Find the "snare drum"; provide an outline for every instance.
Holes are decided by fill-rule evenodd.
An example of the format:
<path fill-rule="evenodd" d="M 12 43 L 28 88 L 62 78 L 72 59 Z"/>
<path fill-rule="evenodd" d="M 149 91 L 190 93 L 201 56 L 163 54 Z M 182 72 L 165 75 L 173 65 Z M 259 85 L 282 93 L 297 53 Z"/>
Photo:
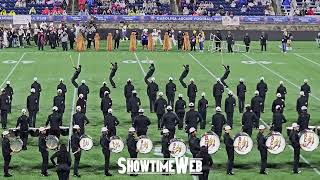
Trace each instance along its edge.
<path fill-rule="evenodd" d="M 300 133 L 300 137 L 299 141 L 301 148 L 302 149 L 309 152 L 314 150 L 318 147 L 319 143 L 319 137 L 314 131 L 308 130 L 304 130 L 304 131 Z"/>
<path fill-rule="evenodd" d="M 213 154 L 218 151 L 218 150 L 220 146 L 220 140 L 218 136 L 213 132 L 208 132 L 208 133 L 202 136 L 200 142 L 200 146 L 206 146 L 208 148 L 208 152 L 209 154 Z"/>
<path fill-rule="evenodd" d="M 9 133 L 12 135 L 16 137 L 20 135 L 20 128 L 9 128 Z"/>
<path fill-rule="evenodd" d="M 28 131 L 31 136 L 34 137 L 38 137 L 40 133 L 39 130 L 39 128 L 35 128 L 29 127 Z"/>
<path fill-rule="evenodd" d="M 172 157 L 180 157 L 184 156 L 184 155 L 186 152 L 187 148 L 185 144 L 182 140 L 176 139 L 171 139 L 170 142 L 170 144 L 168 148 Z"/>
<path fill-rule="evenodd" d="M 116 153 L 120 153 L 124 148 L 124 144 L 120 137 L 116 136 L 114 136 L 110 137 L 109 149 L 110 147 L 111 151 L 111 152 Z"/>
<path fill-rule="evenodd" d="M 138 149 L 139 153 L 146 154 L 150 152 L 151 152 L 152 148 L 153 148 L 153 144 L 151 140 L 146 136 L 142 135 L 143 136 L 140 136 L 138 141 L 136 145 L 137 147 L 137 151 Z"/>
<path fill-rule="evenodd" d="M 56 136 L 52 135 L 48 135 L 46 139 L 46 145 L 48 149 L 52 150 L 57 149 L 59 144 L 59 140 Z"/>
<path fill-rule="evenodd" d="M 278 154 L 284 151 L 286 144 L 285 140 L 281 133 L 277 132 L 272 132 L 265 138 L 267 138 L 266 142 L 266 146 L 269 148 L 267 150 L 272 154 Z"/>
<path fill-rule="evenodd" d="M 313 131 L 316 132 L 316 126 L 308 126 L 308 129 Z"/>
<path fill-rule="evenodd" d="M 243 155 L 247 154 L 252 150 L 253 146 L 253 142 L 251 138 L 247 133 L 241 132 L 235 136 L 234 143 L 234 149 L 239 155 Z"/>
<path fill-rule="evenodd" d="M 68 136 L 69 134 L 69 127 L 60 126 L 60 132 L 62 136 Z"/>
<path fill-rule="evenodd" d="M 287 136 L 289 137 L 290 136 L 293 129 L 293 127 L 288 127 L 286 128 L 287 130 Z"/>
<path fill-rule="evenodd" d="M 23 146 L 23 141 L 19 138 L 21 137 L 14 137 L 10 139 L 10 148 L 12 151 L 12 152 L 16 153 L 21 151 Z"/>
<path fill-rule="evenodd" d="M 90 150 L 93 146 L 93 141 L 91 137 L 87 135 L 83 135 L 80 137 L 80 141 L 79 144 L 81 149 L 86 151 Z"/>

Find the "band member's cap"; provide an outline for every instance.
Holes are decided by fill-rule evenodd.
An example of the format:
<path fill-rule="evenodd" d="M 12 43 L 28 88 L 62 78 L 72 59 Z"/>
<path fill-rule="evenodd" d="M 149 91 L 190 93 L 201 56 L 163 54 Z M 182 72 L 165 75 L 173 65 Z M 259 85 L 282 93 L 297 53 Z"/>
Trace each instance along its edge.
<path fill-rule="evenodd" d="M 294 128 L 298 127 L 300 126 L 296 123 L 293 123 L 292 126 Z"/>
<path fill-rule="evenodd" d="M 168 110 L 172 110 L 172 106 L 168 105 L 166 109 Z"/>
<path fill-rule="evenodd" d="M 306 106 L 302 106 L 301 109 L 302 110 L 307 110 L 307 107 Z"/>
<path fill-rule="evenodd" d="M 280 95 L 282 94 L 278 93 L 275 95 L 280 98 L 282 96 Z"/>
<path fill-rule="evenodd" d="M 131 127 L 127 130 L 130 132 L 135 132 L 135 128 L 133 127 Z"/>
<path fill-rule="evenodd" d="M 192 103 L 189 103 L 189 107 L 194 107 L 194 103 L 190 102 Z"/>
<path fill-rule="evenodd" d="M 189 130 L 189 133 L 192 133 L 196 131 L 197 130 L 193 127 L 192 126 Z"/>
<path fill-rule="evenodd" d="M 7 130 L 3 131 L 2 135 L 5 136 L 9 134 L 9 131 L 5 131 Z"/>
<path fill-rule="evenodd" d="M 221 108 L 218 106 L 217 108 L 216 106 L 216 111 L 219 112 L 221 112 Z"/>
<path fill-rule="evenodd" d="M 264 130 L 265 128 L 265 126 L 263 125 L 259 125 L 259 129 L 258 127 L 259 130 Z"/>
<path fill-rule="evenodd" d="M 87 82 L 85 80 L 81 80 L 81 83 L 84 84 Z"/>
<path fill-rule="evenodd" d="M 79 125 L 75 125 L 74 124 L 73 129 L 80 129 L 80 126 Z"/>
<path fill-rule="evenodd" d="M 144 109 L 139 109 L 138 112 L 140 113 L 144 113 Z"/>
<path fill-rule="evenodd" d="M 113 110 L 110 108 L 108 109 L 108 113 L 112 113 Z"/>
<path fill-rule="evenodd" d="M 227 130 L 231 130 L 231 128 L 228 124 L 227 127 L 226 125 L 224 129 Z"/>
<path fill-rule="evenodd" d="M 107 127 L 102 127 L 101 130 L 101 132 L 105 132 L 108 131 Z"/>
<path fill-rule="evenodd" d="M 12 83 L 10 81 L 6 81 L 6 84 L 9 85 Z"/>
<path fill-rule="evenodd" d="M 40 127 L 39 130 L 41 132 L 45 131 L 47 129 L 43 127 Z"/>
<path fill-rule="evenodd" d="M 164 134 L 169 133 L 169 130 L 165 128 L 165 129 L 162 130 L 163 135 Z"/>

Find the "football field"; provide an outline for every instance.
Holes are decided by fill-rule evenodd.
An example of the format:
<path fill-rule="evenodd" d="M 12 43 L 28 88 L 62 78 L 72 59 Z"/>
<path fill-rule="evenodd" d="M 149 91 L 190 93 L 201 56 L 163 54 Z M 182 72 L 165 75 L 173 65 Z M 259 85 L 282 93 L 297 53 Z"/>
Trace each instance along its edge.
<path fill-rule="evenodd" d="M 212 155 L 214 163 L 209 179 L 251 180 L 256 179 L 288 179 L 292 180 L 309 179 L 315 180 L 320 178 L 320 149 L 310 152 L 301 151 L 300 162 L 302 173 L 297 175 L 292 174 L 293 151 L 289 145 L 289 140 L 286 133 L 286 127 L 297 121 L 296 101 L 299 96 L 299 91 L 304 79 L 308 79 L 311 87 L 312 94 L 309 99 L 309 112 L 311 116 L 310 125 L 320 126 L 320 70 L 320 50 L 314 42 L 294 42 L 293 50 L 286 54 L 280 53 L 279 42 L 269 42 L 267 52 L 261 53 L 258 42 L 253 42 L 251 53 L 219 53 L 181 52 L 177 51 L 167 52 L 158 51 L 154 52 L 142 51 L 140 45 L 135 53 L 128 52 L 128 47 L 126 46 L 117 51 L 109 52 L 102 50 L 98 52 L 91 50 L 80 53 L 71 51 L 63 52 L 60 47 L 54 51 L 45 46 L 45 52 L 40 52 L 35 47 L 0 50 L 0 78 L 1 88 L 5 86 L 5 81 L 10 80 L 14 91 L 12 106 L 12 113 L 8 115 L 8 127 L 15 127 L 17 119 L 20 115 L 21 109 L 26 107 L 26 102 L 34 76 L 42 86 L 42 91 L 40 101 L 40 111 L 37 117 L 36 127 L 44 126 L 48 116 L 51 112 L 53 101 L 60 78 L 64 79 L 68 89 L 66 96 L 66 107 L 63 119 L 63 126 L 69 126 L 76 100 L 74 87 L 70 80 L 74 72 L 69 58 L 70 54 L 74 62 L 82 64 L 82 71 L 77 82 L 85 80 L 90 89 L 87 104 L 87 116 L 90 122 L 86 128 L 86 134 L 92 137 L 95 145 L 92 150 L 82 153 L 79 171 L 83 180 L 112 179 L 170 180 L 185 180 L 192 179 L 192 175 L 175 175 L 171 176 L 153 175 L 143 175 L 136 177 L 131 177 L 127 175 L 119 175 L 117 171 L 117 161 L 119 157 L 129 157 L 126 147 L 120 154 L 111 154 L 111 173 L 115 176 L 111 177 L 104 177 L 104 158 L 99 144 L 100 130 L 103 125 L 103 115 L 100 109 L 100 102 L 99 91 L 103 81 L 107 82 L 111 92 L 113 114 L 118 117 L 120 124 L 117 128 L 117 135 L 125 140 L 127 136 L 127 131 L 131 124 L 130 115 L 126 111 L 123 89 L 127 79 L 131 78 L 140 98 L 146 115 L 150 118 L 152 123 L 147 133 L 156 147 L 150 154 L 144 155 L 139 154 L 138 157 L 162 157 L 158 155 L 161 137 L 160 133 L 157 129 L 157 116 L 149 113 L 149 101 L 146 91 L 146 85 L 143 79 L 151 62 L 154 62 L 156 69 L 154 76 L 159 86 L 160 91 L 164 92 L 169 77 L 173 77 L 177 86 L 176 99 L 178 94 L 182 93 L 187 102 L 187 90 L 182 87 L 178 79 L 183 70 L 183 64 L 190 64 L 190 71 L 185 81 L 188 85 L 190 78 L 194 78 L 198 91 L 196 102 L 201 98 L 201 92 L 205 92 L 209 104 L 206 130 L 198 130 L 198 136 L 211 129 L 211 118 L 214 113 L 214 99 L 212 95 L 212 87 L 217 77 L 221 77 L 225 71 L 221 64 L 230 65 L 231 73 L 226 81 L 231 91 L 235 92 L 240 78 L 244 79 L 247 86 L 246 103 L 250 103 L 260 77 L 264 77 L 269 89 L 266 99 L 266 108 L 260 124 L 270 125 L 272 118 L 271 105 L 276 96 L 276 90 L 281 79 L 287 89 L 285 115 L 288 122 L 282 126 L 287 145 L 284 152 L 278 155 L 268 154 L 268 166 L 269 176 L 258 174 L 260 166 L 260 155 L 256 145 L 256 129 L 252 137 L 255 144 L 252 151 L 246 155 L 235 155 L 235 176 L 227 176 L 225 171 L 227 158 L 224 144 L 221 144 L 221 148 L 217 153 Z M 28 150 L 13 155 L 10 166 L 13 177 L 9 179 L 24 180 L 45 179 L 52 180 L 57 179 L 55 168 L 49 162 L 49 177 L 40 177 L 41 157 L 37 144 L 39 139 L 29 136 Z M 116 89 L 112 88 L 108 79 L 111 62 L 118 62 L 119 68 L 114 79 L 117 85 Z M 241 115 L 235 107 L 233 136 L 241 130 Z M 187 136 L 183 130 L 176 130 L 176 136 L 185 140 L 187 145 Z M 68 136 L 62 136 L 61 141 L 67 144 Z M 3 158 L 0 158 L 1 168 L 3 163 Z M 223 104 L 227 93 L 224 92 Z M 69 174 L 73 175 L 73 168 Z M 49 156 L 53 154 L 51 150 Z M 3 179 L 2 172 L 0 178 Z"/>

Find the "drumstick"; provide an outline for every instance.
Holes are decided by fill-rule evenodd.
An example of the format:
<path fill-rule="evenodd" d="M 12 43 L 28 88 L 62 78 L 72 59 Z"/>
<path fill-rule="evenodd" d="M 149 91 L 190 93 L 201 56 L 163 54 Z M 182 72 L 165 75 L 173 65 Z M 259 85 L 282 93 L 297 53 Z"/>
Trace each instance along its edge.
<path fill-rule="evenodd" d="M 81 151 L 81 149 L 78 150 L 72 153 L 73 155 Z"/>

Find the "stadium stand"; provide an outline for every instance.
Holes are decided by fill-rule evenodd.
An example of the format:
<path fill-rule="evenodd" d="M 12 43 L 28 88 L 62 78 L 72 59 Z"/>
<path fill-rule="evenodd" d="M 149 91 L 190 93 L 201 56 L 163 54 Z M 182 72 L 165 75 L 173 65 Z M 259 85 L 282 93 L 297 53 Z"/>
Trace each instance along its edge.
<path fill-rule="evenodd" d="M 320 15 L 320 0 L 283 0 L 282 3 L 282 10 L 285 15 L 296 16 L 315 15 Z"/>

